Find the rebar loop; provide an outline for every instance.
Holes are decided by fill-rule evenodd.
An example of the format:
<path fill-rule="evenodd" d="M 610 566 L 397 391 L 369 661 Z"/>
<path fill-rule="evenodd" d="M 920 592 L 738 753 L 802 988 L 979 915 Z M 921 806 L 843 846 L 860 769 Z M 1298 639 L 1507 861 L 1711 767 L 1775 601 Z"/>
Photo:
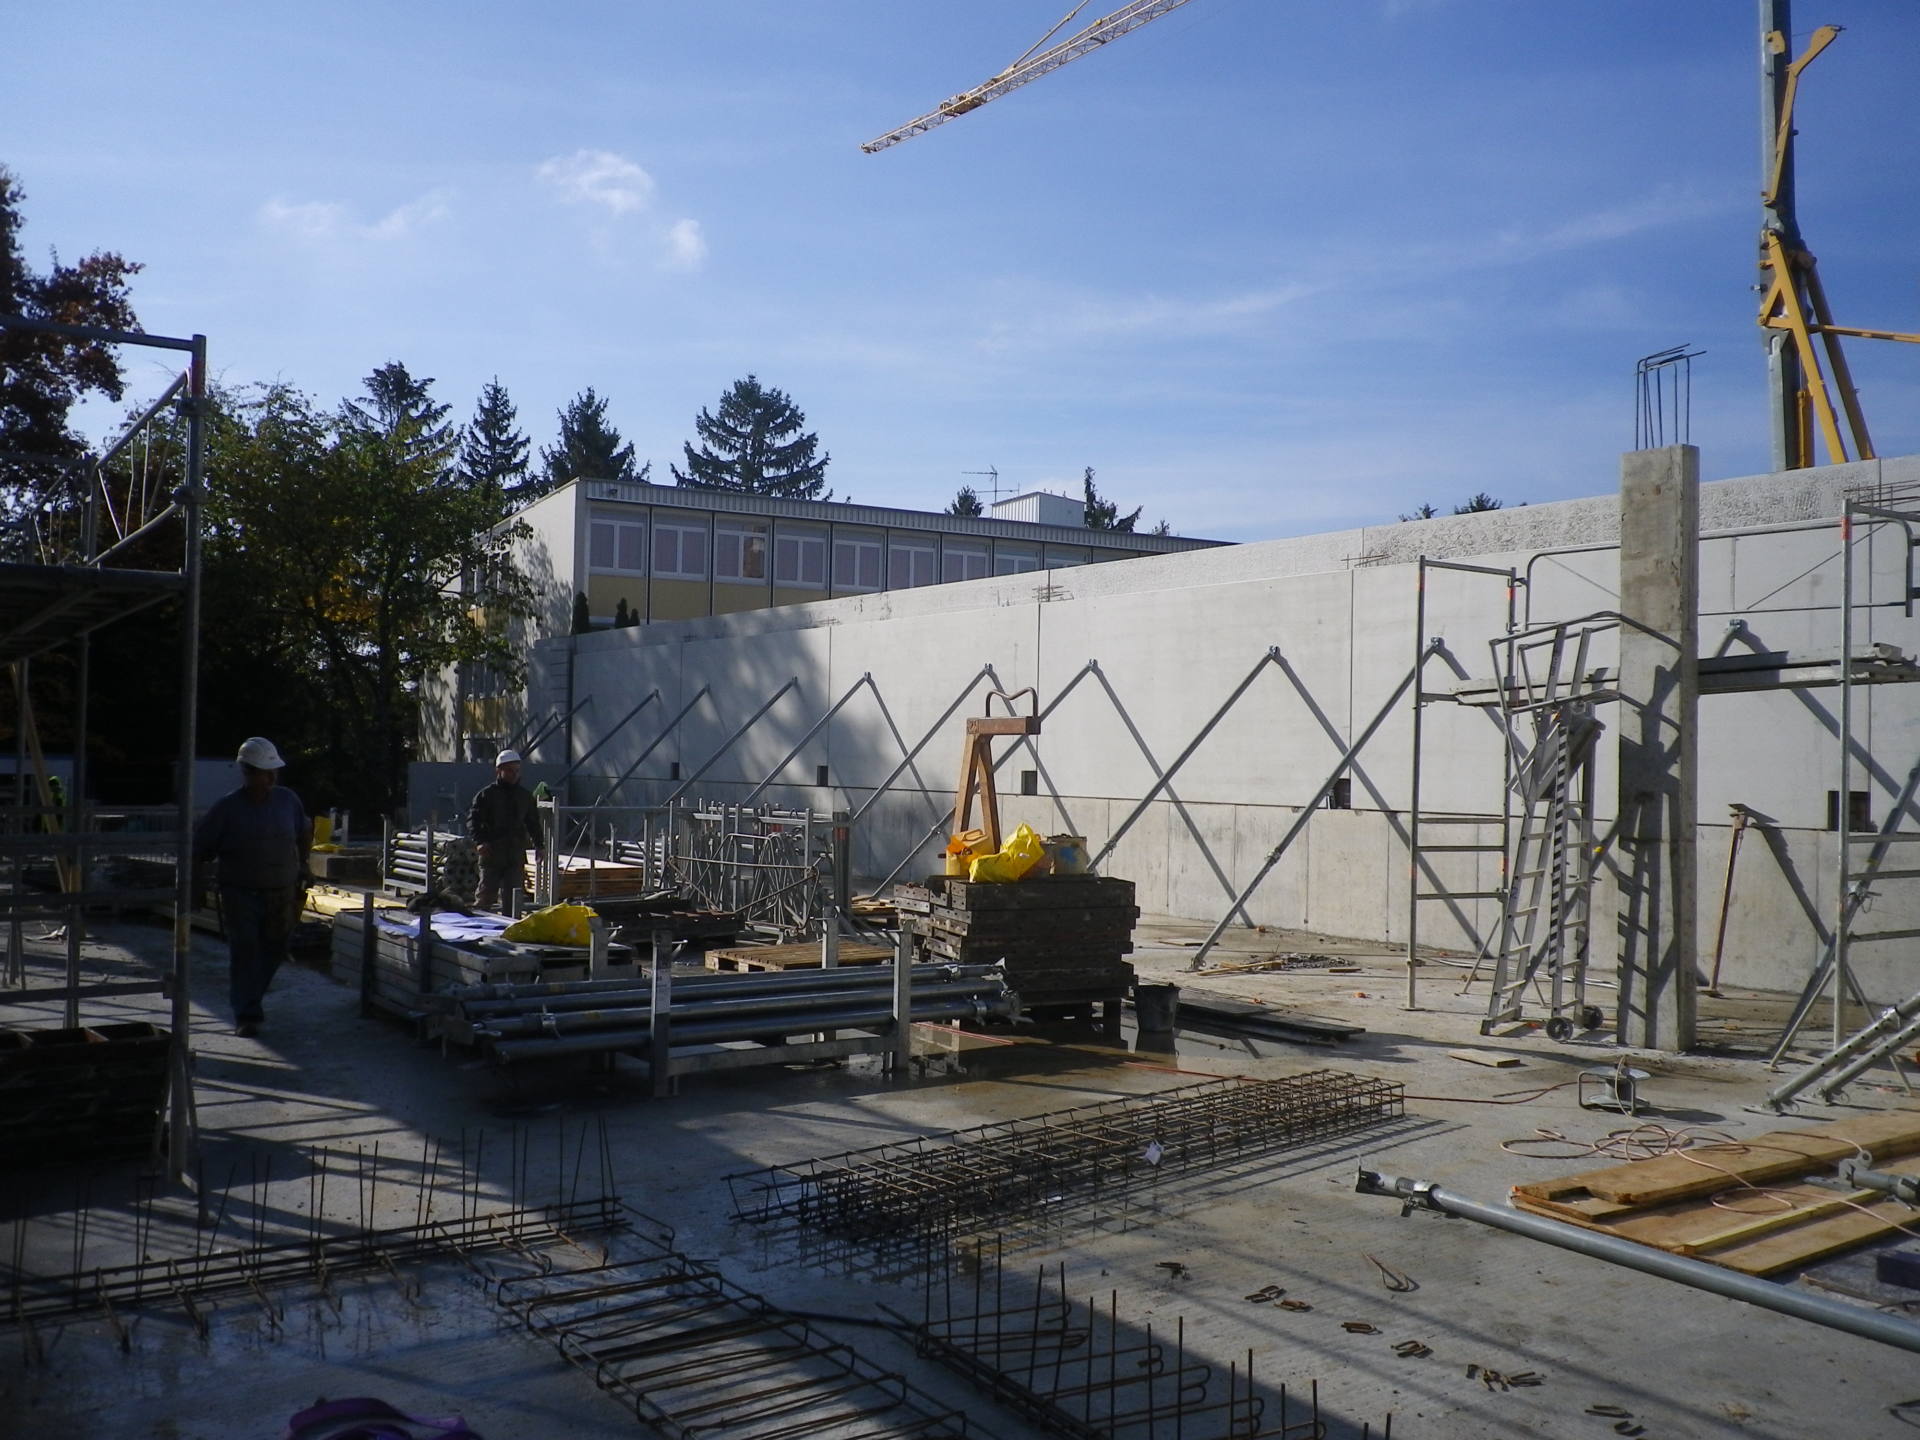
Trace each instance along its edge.
<path fill-rule="evenodd" d="M 1284 1384 L 1270 1390 L 1255 1383 L 1253 1351 L 1227 1365 L 1222 1396 L 1219 1367 L 1195 1358 L 1188 1350 L 1183 1317 L 1175 1317 L 1171 1346 L 1151 1322 L 1138 1326 L 1122 1319 L 1119 1291 L 1078 1299 L 1069 1294 L 1064 1264 L 1037 1267 L 1030 1286 L 1005 1272 L 998 1244 L 977 1243 L 965 1278 L 927 1287 L 923 1317 L 913 1330 L 916 1348 L 985 1391 L 997 1402 L 1048 1432 L 1084 1440 L 1327 1440 L 1334 1432 L 1322 1414 L 1317 1380 L 1307 1381 L 1305 1402 Z M 1377 1433 L 1390 1440 L 1392 1419 L 1389 1414 Z M 1370 1422 L 1359 1433 L 1375 1433 Z"/>
<path fill-rule="evenodd" d="M 969 1434 L 964 1413 L 941 1405 L 894 1372 L 887 1371 L 697 1261 L 654 1241 L 645 1255 L 577 1269 L 506 1277 L 493 1285 L 495 1300 L 601 1387 L 628 1403 L 636 1417 L 677 1440 L 723 1431 L 732 1440 L 798 1440 L 809 1435 L 851 1440 L 944 1440 Z"/>
<path fill-rule="evenodd" d="M 1275 1079 L 1206 1081 L 1145 1097 L 1132 1097 L 728 1176 L 736 1219 L 760 1222 L 779 1220 L 872 1247 L 903 1239 L 942 1243 L 976 1228 L 1051 1216 L 1153 1184 L 1166 1175 L 1216 1167 L 1383 1123 L 1405 1114 L 1401 1084 L 1326 1069 Z"/>

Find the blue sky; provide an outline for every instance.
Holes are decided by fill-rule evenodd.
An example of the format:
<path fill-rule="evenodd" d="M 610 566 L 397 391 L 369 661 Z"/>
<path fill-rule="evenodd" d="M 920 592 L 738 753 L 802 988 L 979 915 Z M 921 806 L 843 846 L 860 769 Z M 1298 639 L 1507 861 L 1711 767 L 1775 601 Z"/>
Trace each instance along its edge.
<path fill-rule="evenodd" d="M 1 157 L 28 190 L 26 242 L 36 261 L 109 247 L 146 264 L 134 297 L 147 329 L 208 335 L 215 369 L 230 383 L 282 378 L 331 405 L 386 360 L 402 360 L 465 419 L 490 376 L 506 384 L 536 445 L 552 442 L 556 409 L 590 385 L 663 482 L 698 412 L 747 371 L 793 395 L 833 458 L 828 481 L 843 499 L 935 509 L 989 465 L 1008 489 L 1071 488 L 1092 464 L 1104 493 L 1190 534 L 1249 540 L 1387 520 L 1427 499 L 1445 508 L 1478 490 L 1531 503 L 1610 490 L 1632 437 L 1634 360 L 1683 341 L 1695 346 L 1692 431 L 1709 477 L 1755 473 L 1770 463 L 1753 266 L 1760 141 L 1754 0 L 1201 0 L 937 131 L 870 157 L 857 146 L 999 70 L 1059 18 L 1063 0 L 740 0 L 192 5 L 43 2 L 13 7 L 0 57 Z M 1797 41 L 1820 22 L 1848 28 L 1806 74 L 1800 110 L 1800 218 L 1840 322 L 1920 332 L 1920 124 L 1911 101 L 1920 60 L 1920 7 L 1907 0 L 1800 0 Z M 1881 454 L 1920 452 L 1920 347 L 1854 342 L 1850 353 Z M 136 360 L 136 389 L 153 392 L 158 364 Z"/>

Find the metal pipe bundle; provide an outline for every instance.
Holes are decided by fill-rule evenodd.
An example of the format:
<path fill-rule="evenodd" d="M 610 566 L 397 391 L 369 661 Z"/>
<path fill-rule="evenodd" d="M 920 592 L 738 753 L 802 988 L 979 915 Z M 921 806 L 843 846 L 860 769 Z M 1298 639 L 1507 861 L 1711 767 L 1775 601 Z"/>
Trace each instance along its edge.
<path fill-rule="evenodd" d="M 651 1007 L 651 979 L 645 978 L 567 982 L 532 985 L 487 984 L 468 987 L 455 994 L 463 1014 L 477 1023 L 501 1017 L 585 1010 Z M 867 989 L 890 989 L 892 982 L 891 966 L 863 966 L 828 969 L 810 968 L 760 974 L 716 974 L 673 977 L 673 990 L 686 1004 L 724 998 Z M 924 986 L 998 976 L 997 966 L 914 965 L 912 979 L 916 991 Z"/>
<path fill-rule="evenodd" d="M 747 974 L 716 974 L 671 978 L 670 1002 L 656 1018 L 652 978 L 526 986 L 476 985 L 458 997 L 459 1010 L 475 1036 L 501 1061 L 643 1049 L 655 1045 L 657 1017 L 668 1047 L 755 1040 L 766 1041 L 843 1029 L 890 1027 L 895 1017 L 895 967 L 884 965 Z M 998 966 L 918 965 L 910 967 L 908 1015 L 915 1022 L 1015 1017 L 1019 1005 Z"/>
<path fill-rule="evenodd" d="M 681 1019 L 675 1011 L 668 1018 L 669 1045 L 675 1046 L 712 1044 L 753 1040 L 779 1040 L 791 1035 L 838 1029 L 870 1029 L 893 1021 L 891 1002 L 797 1014 L 774 1015 L 756 1019 Z M 559 1036 L 499 1041 L 492 1045 L 493 1054 L 502 1062 L 643 1048 L 652 1042 L 651 1026 Z M 999 1012 L 982 999 L 944 998 L 923 1002 L 916 996 L 910 1015 L 914 1023 L 983 1018 Z"/>
<path fill-rule="evenodd" d="M 754 1016 L 810 1016 L 813 1011 L 859 1006 L 874 997 L 885 997 L 890 1004 L 890 985 L 845 989 L 694 1000 L 675 1004 L 668 1013 L 676 1028 L 690 1019 L 728 1020 Z M 651 1000 L 606 1007 L 490 1016 L 474 1025 L 476 1035 L 491 1039 L 538 1035 L 577 1034 L 599 1029 L 649 1025 L 652 1012 Z M 916 1011 L 921 1000 L 971 999 L 1004 994 L 1004 986 L 997 978 L 955 981 L 914 987 Z"/>

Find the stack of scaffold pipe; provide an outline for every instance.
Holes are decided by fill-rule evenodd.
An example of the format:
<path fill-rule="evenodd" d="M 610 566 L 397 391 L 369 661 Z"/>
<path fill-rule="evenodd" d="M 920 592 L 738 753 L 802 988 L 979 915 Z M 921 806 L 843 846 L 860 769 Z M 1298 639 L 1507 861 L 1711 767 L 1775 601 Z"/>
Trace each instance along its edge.
<path fill-rule="evenodd" d="M 662 1015 L 667 1049 L 752 1041 L 774 1049 L 789 1038 L 845 1030 L 892 1030 L 897 992 L 892 964 L 853 967 L 673 976 Z M 449 1038 L 478 1044 L 497 1062 L 627 1051 L 646 1053 L 656 1044 L 654 981 L 645 975 L 636 979 L 525 984 L 483 984 L 460 987 L 449 994 L 454 1010 L 441 1021 Z M 911 1022 L 1013 1020 L 1020 1006 L 998 965 L 912 965 L 907 1009 Z M 766 1063 L 780 1063 L 780 1054 L 769 1051 Z"/>
<path fill-rule="evenodd" d="M 414 832 L 392 830 L 385 840 L 383 860 L 383 879 L 388 888 L 404 892 L 443 891 L 471 897 L 478 881 L 476 856 L 472 844 L 457 832 L 428 829 Z"/>

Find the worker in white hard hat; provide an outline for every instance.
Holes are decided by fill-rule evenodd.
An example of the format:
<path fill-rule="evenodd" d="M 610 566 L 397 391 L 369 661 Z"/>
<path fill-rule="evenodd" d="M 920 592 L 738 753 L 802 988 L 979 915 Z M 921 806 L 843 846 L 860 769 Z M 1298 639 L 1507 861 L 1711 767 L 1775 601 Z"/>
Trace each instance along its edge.
<path fill-rule="evenodd" d="M 481 910 L 504 908 L 525 886 L 525 855 L 530 847 L 537 858 L 545 852 L 537 804 L 531 793 L 520 784 L 522 756 L 511 748 L 500 750 L 495 759 L 495 780 L 474 795 L 467 819 L 468 836 L 475 844 L 479 862 L 479 887 L 474 901 Z"/>
<path fill-rule="evenodd" d="M 272 742 L 263 737 L 251 737 L 240 745 L 236 759 L 243 783 L 211 805 L 195 830 L 192 850 L 196 879 L 203 884 L 209 869 L 215 873 L 230 958 L 230 999 L 238 1035 L 254 1036 L 264 1021 L 264 997 L 280 964 L 286 959 L 288 942 L 311 879 L 309 867 L 314 828 L 298 796 L 278 782 L 286 763 Z"/>

